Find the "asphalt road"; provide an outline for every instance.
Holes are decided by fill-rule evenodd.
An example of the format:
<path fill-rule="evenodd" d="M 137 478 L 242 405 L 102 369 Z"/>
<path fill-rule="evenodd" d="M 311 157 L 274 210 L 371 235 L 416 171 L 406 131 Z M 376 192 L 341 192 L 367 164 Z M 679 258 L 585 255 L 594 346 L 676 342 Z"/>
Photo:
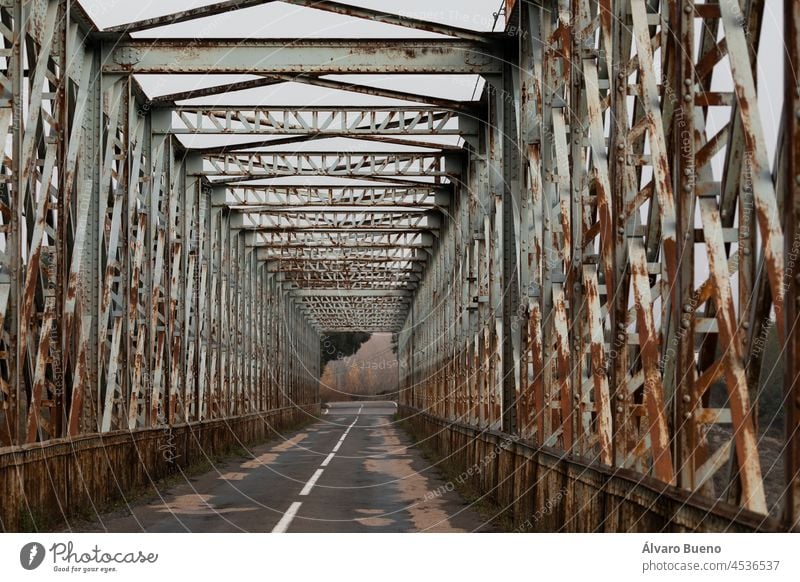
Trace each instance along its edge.
<path fill-rule="evenodd" d="M 209 472 L 191 477 L 158 493 L 81 526 L 73 531 L 150 532 L 453 532 L 489 530 L 483 520 L 421 455 L 404 432 L 391 422 L 396 409 L 394 402 L 335 403 L 313 426 L 285 435 L 282 440 L 250 449 L 247 456 L 218 464 Z"/>

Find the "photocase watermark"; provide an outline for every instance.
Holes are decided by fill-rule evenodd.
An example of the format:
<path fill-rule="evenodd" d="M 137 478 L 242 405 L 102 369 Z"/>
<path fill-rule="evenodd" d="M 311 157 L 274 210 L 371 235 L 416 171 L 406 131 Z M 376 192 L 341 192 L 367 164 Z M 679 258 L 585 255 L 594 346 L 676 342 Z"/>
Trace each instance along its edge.
<path fill-rule="evenodd" d="M 116 551 L 106 551 L 96 544 L 88 549 L 77 549 L 73 542 L 56 542 L 46 550 L 42 543 L 32 542 L 26 544 L 21 548 L 19 557 L 21 567 L 26 570 L 35 570 L 44 564 L 46 557 L 50 557 L 53 571 L 63 573 L 109 573 L 118 572 L 118 565 L 153 564 L 157 562 L 160 554 L 138 550 Z"/>
<path fill-rule="evenodd" d="M 44 546 L 37 542 L 31 542 L 24 545 L 20 552 L 20 565 L 26 570 L 34 570 L 40 566 L 45 559 L 46 553 Z"/>

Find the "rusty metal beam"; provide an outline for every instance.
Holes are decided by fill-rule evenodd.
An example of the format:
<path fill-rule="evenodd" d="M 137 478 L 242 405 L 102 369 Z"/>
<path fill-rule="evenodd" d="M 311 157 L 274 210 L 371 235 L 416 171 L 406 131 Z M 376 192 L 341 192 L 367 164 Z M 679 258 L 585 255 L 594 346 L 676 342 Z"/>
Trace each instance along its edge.
<path fill-rule="evenodd" d="M 456 37 L 481 42 L 489 42 L 485 34 L 478 31 L 452 26 L 392 13 L 325 0 L 283 0 L 291 4 L 382 23 Z M 114 26 L 103 31 L 110 33 L 129 33 L 145 31 L 153 28 L 175 24 L 272 3 L 275 0 L 230 0 L 179 12 L 167 15 Z"/>
<path fill-rule="evenodd" d="M 459 126 L 457 114 L 449 110 L 409 106 L 401 107 L 335 107 L 259 106 L 251 108 L 239 106 L 215 105 L 211 107 L 182 106 L 173 109 L 173 121 L 170 128 L 163 131 L 171 134 L 210 135 L 317 135 L 331 134 L 342 137 L 366 135 L 460 135 L 464 132 Z"/>
<path fill-rule="evenodd" d="M 391 73 L 418 74 L 496 74 L 502 70 L 502 57 L 495 45 L 460 40 L 366 39 L 238 39 L 199 39 L 188 49 L 182 39 L 152 39 L 120 40 L 104 44 L 103 73 L 110 74 L 251 74 L 269 75 L 298 73 L 322 75 L 335 74 L 380 74 Z"/>
<path fill-rule="evenodd" d="M 289 188 L 277 186 L 246 186 L 234 188 L 217 188 L 212 195 L 212 203 L 216 206 L 244 207 L 281 208 L 295 208 L 307 206 L 353 206 L 370 208 L 379 207 L 409 207 L 425 209 L 435 206 L 448 206 L 452 197 L 446 190 L 432 186 L 412 188 L 376 187 L 345 187 Z"/>

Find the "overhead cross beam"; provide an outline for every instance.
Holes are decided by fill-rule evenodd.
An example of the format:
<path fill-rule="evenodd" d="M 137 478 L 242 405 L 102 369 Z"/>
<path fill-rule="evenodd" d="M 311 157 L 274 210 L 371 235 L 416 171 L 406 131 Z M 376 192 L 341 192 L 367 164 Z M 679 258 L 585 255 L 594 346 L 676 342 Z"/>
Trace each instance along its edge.
<path fill-rule="evenodd" d="M 157 132 L 181 135 L 320 135 L 328 134 L 340 137 L 371 135 L 461 135 L 463 131 L 458 122 L 457 114 L 449 110 L 421 107 L 319 107 L 274 106 L 248 108 L 240 106 L 215 105 L 211 107 L 182 106 L 175 109 L 170 127 L 160 128 Z"/>
<path fill-rule="evenodd" d="M 345 187 L 289 188 L 277 186 L 241 186 L 239 187 L 217 188 L 212 195 L 212 203 L 216 206 L 278 208 L 298 208 L 306 206 L 323 206 L 338 207 L 342 206 L 375 207 L 396 207 L 429 208 L 435 206 L 448 206 L 452 197 L 445 189 L 435 186 L 411 188 L 379 187 Z"/>
<path fill-rule="evenodd" d="M 378 97 L 419 103 L 475 115 L 477 103 L 472 101 L 461 101 L 441 98 L 423 94 L 406 92 L 325 78 L 316 75 L 302 74 L 293 74 L 271 75 L 260 78 L 228 84 L 214 85 L 207 87 L 195 88 L 154 97 L 147 105 L 151 108 L 170 108 L 175 106 L 176 102 L 266 87 L 285 82 L 290 82 L 350 93 L 354 93 Z"/>
<path fill-rule="evenodd" d="M 289 176 L 376 177 L 427 177 L 442 178 L 455 173 L 455 163 L 448 169 L 443 155 L 435 153 L 384 152 L 376 153 L 310 152 L 260 152 L 256 153 L 213 156 L 205 156 L 207 168 L 197 173 L 210 178 L 221 177 L 243 178 L 249 180 Z"/>
<path fill-rule="evenodd" d="M 119 40 L 104 44 L 103 72 L 109 74 L 257 74 L 266 75 L 302 73 L 319 75 L 342 74 L 469 74 L 496 75 L 502 72 L 502 53 L 496 45 L 459 40 L 365 39 L 210 39 L 198 39 L 189 46 L 182 39 L 153 39 Z"/>
<path fill-rule="evenodd" d="M 329 249 L 333 247 L 339 249 L 428 249 L 433 246 L 435 239 L 433 234 L 425 232 L 414 232 L 382 233 L 358 231 L 352 232 L 330 232 L 326 233 L 261 231 L 257 230 L 245 234 L 245 245 L 252 247 L 269 247 L 278 249 L 287 248 L 311 248 Z"/>
<path fill-rule="evenodd" d="M 328 261 L 377 262 L 412 262 L 424 263 L 429 259 L 423 254 L 411 249 L 405 249 L 401 247 L 388 248 L 339 249 L 334 247 L 317 249 L 309 248 L 257 248 L 257 256 L 260 261 L 286 261 L 293 264 L 298 264 L 304 262 Z"/>

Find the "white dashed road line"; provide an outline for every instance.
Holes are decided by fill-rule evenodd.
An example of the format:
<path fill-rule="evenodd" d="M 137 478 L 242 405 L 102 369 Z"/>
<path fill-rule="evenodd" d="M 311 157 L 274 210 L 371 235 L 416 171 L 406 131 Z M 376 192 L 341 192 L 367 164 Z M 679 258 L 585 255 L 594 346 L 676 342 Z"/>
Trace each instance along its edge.
<path fill-rule="evenodd" d="M 283 516 L 277 525 L 273 528 L 272 533 L 285 533 L 303 502 L 294 502 Z M 363 404 L 359 409 L 353 422 L 347 428 L 331 452 L 321 464 L 320 467 L 325 467 L 329 464 L 342 444 L 350 430 L 356 423 L 359 415 L 363 408 Z M 319 468 L 304 486 L 299 495 L 302 496 L 308 496 L 325 469 Z"/>
<path fill-rule="evenodd" d="M 324 470 L 319 468 L 312 476 L 301 491 L 299 496 L 307 496 L 311 491 L 313 487 L 319 478 L 322 474 Z"/>
<path fill-rule="evenodd" d="M 285 533 L 297 513 L 299 509 L 302 504 L 301 502 L 293 502 L 287 511 L 276 526 L 273 528 L 272 533 Z"/>

